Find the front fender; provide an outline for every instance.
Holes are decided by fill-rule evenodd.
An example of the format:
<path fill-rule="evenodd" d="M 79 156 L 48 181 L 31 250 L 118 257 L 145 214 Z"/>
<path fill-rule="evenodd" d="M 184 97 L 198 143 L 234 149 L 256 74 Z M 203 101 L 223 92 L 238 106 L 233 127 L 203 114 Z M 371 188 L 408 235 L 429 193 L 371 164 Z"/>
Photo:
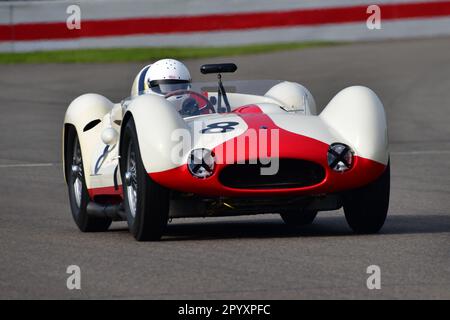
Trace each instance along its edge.
<path fill-rule="evenodd" d="M 367 159 L 373 160 L 387 166 L 389 158 L 387 125 L 385 113 L 383 105 L 379 98 L 371 89 L 361 86 L 353 86 L 342 90 L 334 97 L 322 112 L 319 117 L 331 128 L 351 144 L 357 155 Z"/>
<path fill-rule="evenodd" d="M 172 153 L 181 142 L 173 137 L 177 130 L 184 130 L 188 133 L 188 128 L 185 122 L 176 110 L 172 104 L 162 97 L 154 95 L 143 95 L 133 100 L 128 107 L 124 118 L 133 117 L 136 129 L 141 156 L 145 170 L 149 173 L 172 169 L 181 165 L 181 157 L 173 157 Z"/>

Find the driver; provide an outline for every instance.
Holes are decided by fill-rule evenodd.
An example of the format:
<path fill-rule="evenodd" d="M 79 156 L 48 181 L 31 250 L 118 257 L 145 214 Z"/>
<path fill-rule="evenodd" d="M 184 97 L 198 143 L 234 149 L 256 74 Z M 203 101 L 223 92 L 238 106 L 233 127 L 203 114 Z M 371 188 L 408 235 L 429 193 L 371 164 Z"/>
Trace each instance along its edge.
<path fill-rule="evenodd" d="M 191 76 L 187 67 L 179 61 L 172 59 L 162 59 L 152 64 L 145 66 L 137 75 L 133 83 L 131 95 L 135 96 L 143 94 L 152 93 L 163 95 L 173 91 L 182 89 L 187 90 L 190 88 L 191 80 Z"/>
<path fill-rule="evenodd" d="M 151 93 L 150 94 L 164 95 L 177 90 L 189 90 L 191 86 L 191 76 L 187 67 L 182 63 L 174 59 L 162 59 L 150 65 L 145 66 L 137 75 L 133 83 L 131 95 L 134 97 L 139 95 Z M 181 94 L 180 96 L 173 96 L 168 99 L 170 101 L 176 106 L 179 111 L 181 110 L 181 105 L 186 96 Z"/>

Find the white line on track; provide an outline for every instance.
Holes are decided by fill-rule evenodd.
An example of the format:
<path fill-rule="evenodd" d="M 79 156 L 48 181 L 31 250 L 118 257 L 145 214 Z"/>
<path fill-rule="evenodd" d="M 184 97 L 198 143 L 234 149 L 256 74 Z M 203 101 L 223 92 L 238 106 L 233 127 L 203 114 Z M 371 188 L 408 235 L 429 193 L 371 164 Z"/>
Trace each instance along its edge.
<path fill-rule="evenodd" d="M 406 151 L 390 152 L 391 155 L 435 155 L 446 154 L 450 154 L 450 150 L 425 150 L 421 151 Z"/>
<path fill-rule="evenodd" d="M 29 163 L 27 164 L 0 164 L 0 169 L 3 168 L 19 168 L 36 167 L 50 167 L 58 165 L 54 163 Z"/>

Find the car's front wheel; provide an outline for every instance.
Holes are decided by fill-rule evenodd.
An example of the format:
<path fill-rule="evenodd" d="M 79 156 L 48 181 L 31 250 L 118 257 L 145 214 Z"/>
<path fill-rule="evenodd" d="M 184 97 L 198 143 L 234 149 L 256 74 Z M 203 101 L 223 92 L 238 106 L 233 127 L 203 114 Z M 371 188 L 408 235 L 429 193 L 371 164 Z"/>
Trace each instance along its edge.
<path fill-rule="evenodd" d="M 381 229 L 385 222 L 387 215 L 389 205 L 390 185 L 390 165 L 389 162 L 383 174 L 378 179 L 366 186 L 347 192 L 344 196 L 344 210 L 346 219 L 349 225 L 354 232 L 362 234 L 367 234 L 376 233 Z"/>
<path fill-rule="evenodd" d="M 128 224 L 130 231 L 138 241 L 160 240 L 168 221 L 170 194 L 169 190 L 159 185 L 150 178 L 145 169 L 142 160 L 137 137 L 136 130 L 133 118 L 130 118 L 125 126 L 121 143 L 121 175 L 123 186 L 124 201 Z"/>
<path fill-rule="evenodd" d="M 112 222 L 112 220 L 108 218 L 90 216 L 87 211 L 87 206 L 90 201 L 85 181 L 85 176 L 82 158 L 81 146 L 80 145 L 76 130 L 74 127 L 69 127 L 67 132 L 66 163 L 66 172 L 70 205 L 73 218 L 79 229 L 84 232 L 99 232 L 108 230 L 108 229 Z"/>

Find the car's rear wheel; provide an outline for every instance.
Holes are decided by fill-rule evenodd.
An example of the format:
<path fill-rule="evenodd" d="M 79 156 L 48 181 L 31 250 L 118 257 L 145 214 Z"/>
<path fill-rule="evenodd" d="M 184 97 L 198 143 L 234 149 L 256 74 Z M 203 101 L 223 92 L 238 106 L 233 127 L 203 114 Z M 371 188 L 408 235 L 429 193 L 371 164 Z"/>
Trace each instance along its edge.
<path fill-rule="evenodd" d="M 292 226 L 302 226 L 312 224 L 316 217 L 318 213 L 318 211 L 305 210 L 304 209 L 299 212 L 292 212 L 284 213 L 280 214 L 281 217 L 285 224 Z"/>
<path fill-rule="evenodd" d="M 388 213 L 390 189 L 390 165 L 389 162 L 383 174 L 378 179 L 366 186 L 353 190 L 352 190 L 344 195 L 344 210 L 346 219 L 349 225 L 354 232 L 362 234 L 369 234 L 376 233 L 383 227 Z"/>
<path fill-rule="evenodd" d="M 108 230 L 108 229 L 112 222 L 112 220 L 108 218 L 94 217 L 87 214 L 87 206 L 90 201 L 85 181 L 85 176 L 82 158 L 81 148 L 75 127 L 69 127 L 67 134 L 67 143 L 66 150 L 67 154 L 66 161 L 67 168 L 66 172 L 68 185 L 69 199 L 73 218 L 79 229 L 84 232 L 99 232 Z"/>
<path fill-rule="evenodd" d="M 138 241 L 159 240 L 163 234 L 168 221 L 170 194 L 169 190 L 159 185 L 151 179 L 144 168 L 140 152 L 134 121 L 131 117 L 125 126 L 121 143 L 121 174 L 123 186 L 124 201 L 128 224 L 130 231 Z"/>

